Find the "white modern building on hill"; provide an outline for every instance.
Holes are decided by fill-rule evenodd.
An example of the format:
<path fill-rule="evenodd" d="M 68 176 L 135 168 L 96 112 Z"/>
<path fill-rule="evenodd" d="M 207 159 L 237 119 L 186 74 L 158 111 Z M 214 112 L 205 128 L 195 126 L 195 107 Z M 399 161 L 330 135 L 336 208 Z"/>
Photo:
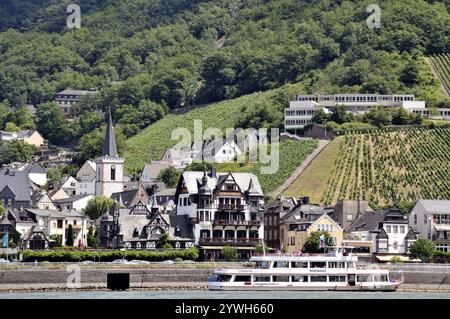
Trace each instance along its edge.
<path fill-rule="evenodd" d="M 348 112 L 357 113 L 362 113 L 366 112 L 372 108 L 377 106 L 398 108 L 403 107 L 409 112 L 414 113 L 421 112 L 426 118 L 428 115 L 424 101 L 416 101 L 414 95 L 408 94 L 380 95 L 378 94 L 337 94 L 333 95 L 297 95 L 296 100 L 290 102 L 290 107 L 285 109 L 285 129 L 300 129 L 309 124 L 312 124 L 312 119 L 318 110 L 323 109 L 326 113 L 329 112 L 338 105 L 344 105 Z"/>

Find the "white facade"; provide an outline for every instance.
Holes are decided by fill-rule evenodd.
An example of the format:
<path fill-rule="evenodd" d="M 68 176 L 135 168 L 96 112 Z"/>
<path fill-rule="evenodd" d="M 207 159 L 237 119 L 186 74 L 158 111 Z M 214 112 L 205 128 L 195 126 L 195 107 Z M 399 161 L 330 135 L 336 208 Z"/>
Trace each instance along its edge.
<path fill-rule="evenodd" d="M 233 162 L 239 156 L 243 154 L 239 147 L 238 147 L 234 141 L 226 141 L 220 145 L 214 141 L 210 147 L 206 146 L 203 152 L 204 160 L 207 161 L 217 163 L 224 163 Z"/>
<path fill-rule="evenodd" d="M 450 252 L 450 200 L 419 200 L 412 210 L 409 216 L 409 221 L 412 226 L 418 233 L 418 237 L 422 239 L 430 239 L 434 241 L 438 250 Z"/>
<path fill-rule="evenodd" d="M 31 181 L 37 185 L 39 186 L 43 186 L 46 185 L 47 181 L 47 174 L 45 173 L 29 173 L 28 176 L 30 180 Z"/>
<path fill-rule="evenodd" d="M 62 189 L 70 196 L 76 195 L 76 185 L 77 181 L 74 177 L 70 176 L 64 181 L 64 182 L 61 187 L 61 189 Z"/>
<path fill-rule="evenodd" d="M 289 108 L 285 109 L 285 129 L 291 129 L 302 128 L 307 125 L 313 123 L 312 120 L 318 110 L 321 109 L 320 105 L 316 102 L 312 101 L 291 101 Z"/>
<path fill-rule="evenodd" d="M 81 182 L 77 181 L 76 186 L 76 191 L 75 189 L 76 195 L 92 194 L 95 195 L 96 193 L 96 181 L 95 179 L 89 182 Z"/>
<path fill-rule="evenodd" d="M 122 192 L 124 189 L 124 164 L 125 160 L 120 157 L 114 157 L 105 156 L 96 159 L 97 173 L 96 179 L 95 194 L 98 195 L 102 195 L 110 198 L 112 194 Z"/>

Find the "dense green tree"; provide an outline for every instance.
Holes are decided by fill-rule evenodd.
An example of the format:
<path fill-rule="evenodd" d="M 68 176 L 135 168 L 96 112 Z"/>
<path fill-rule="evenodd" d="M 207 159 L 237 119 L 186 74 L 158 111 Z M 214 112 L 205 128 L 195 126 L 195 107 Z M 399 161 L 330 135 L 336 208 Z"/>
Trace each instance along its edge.
<path fill-rule="evenodd" d="M 176 167 L 170 166 L 159 173 L 157 180 L 160 181 L 164 182 L 167 187 L 169 188 L 173 188 L 177 186 L 181 173 L 174 168 Z"/>
<path fill-rule="evenodd" d="M 238 257 L 238 252 L 236 247 L 230 246 L 224 246 L 221 253 L 223 258 L 224 259 L 228 262 L 232 262 L 236 260 Z"/>
<path fill-rule="evenodd" d="M 30 162 L 32 159 L 32 157 L 36 150 L 35 146 L 27 144 L 22 141 L 18 140 L 12 140 L 12 141 L 4 144 L 0 153 L 0 162 L 3 164 L 8 164 L 14 162 Z"/>
<path fill-rule="evenodd" d="M 320 238 L 323 234 L 324 238 L 324 243 L 326 247 L 334 246 L 333 240 L 329 233 L 324 231 L 316 231 L 311 233 L 304 245 L 302 251 L 306 253 L 319 253 L 325 251 L 323 250 L 325 249 L 320 247 Z"/>
<path fill-rule="evenodd" d="M 351 113 L 347 112 L 346 107 L 343 105 L 336 105 L 338 106 L 334 107 L 332 113 L 330 117 L 330 120 L 338 124 L 343 124 L 341 123 L 349 122 L 353 120 L 353 116 Z"/>
<path fill-rule="evenodd" d="M 47 171 L 47 187 L 53 187 L 61 180 L 62 176 L 61 172 L 59 168 L 49 168 Z"/>
<path fill-rule="evenodd" d="M 435 249 L 435 245 L 431 240 L 425 239 L 419 239 L 413 243 L 410 247 L 410 254 L 412 258 L 418 258 L 422 260 L 424 262 L 428 262 L 432 259 Z"/>
<path fill-rule="evenodd" d="M 364 122 L 369 123 L 377 127 L 381 127 L 392 124 L 392 115 L 384 109 L 378 107 L 376 108 L 372 108 L 367 112 L 363 115 L 363 118 Z"/>
<path fill-rule="evenodd" d="M 409 124 L 410 120 L 410 116 L 408 112 L 403 108 L 402 107 L 394 110 L 392 116 L 392 124 L 397 125 L 405 125 Z"/>
<path fill-rule="evenodd" d="M 405 84 L 408 86 L 411 86 L 419 83 L 420 81 L 420 72 L 419 67 L 417 62 L 412 60 L 408 62 L 401 72 L 400 76 L 400 80 Z"/>
<path fill-rule="evenodd" d="M 94 159 L 102 154 L 104 144 L 105 140 L 105 132 L 106 126 L 102 126 L 102 127 L 84 135 L 80 140 L 80 144 L 77 148 L 77 153 L 74 160 L 75 160 L 76 164 L 81 165 L 88 159 Z M 121 126 L 116 126 L 115 129 L 116 142 L 117 144 L 119 154 L 122 154 L 125 146 L 125 138 L 121 130 Z"/>
<path fill-rule="evenodd" d="M 96 248 L 98 244 L 97 239 L 96 232 L 98 231 L 92 226 L 90 226 L 88 232 L 87 239 L 87 243 L 88 247 Z"/>
<path fill-rule="evenodd" d="M 52 102 L 53 103 L 48 103 L 40 104 L 37 108 L 36 116 L 37 120 L 36 126 L 39 132 L 48 140 L 52 143 L 56 145 L 62 145 L 71 139 L 73 134 L 66 119 L 65 120 L 64 114 L 60 108 L 57 104 Z"/>
<path fill-rule="evenodd" d="M 96 196 L 90 200 L 89 201 L 84 211 L 86 215 L 87 216 L 93 220 L 97 219 L 101 216 L 109 211 L 114 204 L 114 200 L 110 198 L 108 198 L 104 196 L 98 195 L 100 196 Z"/>
<path fill-rule="evenodd" d="M 313 123 L 320 124 L 324 124 L 330 119 L 329 114 L 325 113 L 323 109 L 322 108 L 317 111 L 312 119 Z"/>
<path fill-rule="evenodd" d="M 69 224 L 67 232 L 66 242 L 66 246 L 70 247 L 74 246 L 74 236 L 72 224 Z"/>
<path fill-rule="evenodd" d="M 7 122 L 9 123 L 6 123 L 4 130 L 7 132 L 17 132 L 21 129 L 13 123 L 11 122 Z"/>

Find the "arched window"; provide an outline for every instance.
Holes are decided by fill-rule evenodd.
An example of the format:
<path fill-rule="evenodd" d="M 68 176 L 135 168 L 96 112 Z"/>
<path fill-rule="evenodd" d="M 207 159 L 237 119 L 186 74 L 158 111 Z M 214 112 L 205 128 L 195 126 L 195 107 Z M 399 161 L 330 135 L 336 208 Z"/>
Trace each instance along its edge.
<path fill-rule="evenodd" d="M 116 170 L 115 165 L 112 165 L 111 168 L 111 179 L 112 181 L 116 180 Z"/>

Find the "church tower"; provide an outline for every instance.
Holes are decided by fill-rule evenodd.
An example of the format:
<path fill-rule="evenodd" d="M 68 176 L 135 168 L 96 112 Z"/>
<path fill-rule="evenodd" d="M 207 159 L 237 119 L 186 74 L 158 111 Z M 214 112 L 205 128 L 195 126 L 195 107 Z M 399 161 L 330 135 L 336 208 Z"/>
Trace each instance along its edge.
<path fill-rule="evenodd" d="M 124 164 L 125 160 L 119 156 L 116 143 L 113 125 L 112 122 L 111 113 L 109 112 L 104 145 L 102 157 L 96 158 L 95 162 L 96 164 L 96 195 L 103 195 L 110 198 L 113 193 L 121 192 L 123 191 L 124 175 Z"/>

